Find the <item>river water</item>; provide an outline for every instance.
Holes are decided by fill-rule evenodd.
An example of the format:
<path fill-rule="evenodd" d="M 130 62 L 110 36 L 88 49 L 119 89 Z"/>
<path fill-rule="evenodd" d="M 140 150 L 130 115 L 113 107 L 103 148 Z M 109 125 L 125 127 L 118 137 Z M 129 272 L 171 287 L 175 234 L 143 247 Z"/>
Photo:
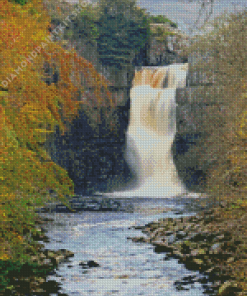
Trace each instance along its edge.
<path fill-rule="evenodd" d="M 161 218 L 172 217 L 178 217 L 193 214 L 184 209 L 185 203 L 190 200 L 177 198 L 169 199 L 136 198 L 131 200 L 135 209 L 133 213 L 119 212 L 84 212 L 64 214 L 45 214 L 45 216 L 53 217 L 55 221 L 47 225 L 49 241 L 45 247 L 53 250 L 68 249 L 76 255 L 67 262 L 61 263 L 55 275 L 49 276 L 48 280 L 54 280 L 61 284 L 61 292 L 65 293 L 70 296 L 95 295 L 100 296 L 116 295 L 127 296 L 147 295 L 172 296 L 198 296 L 203 295 L 204 289 L 200 283 L 196 282 L 182 290 L 176 288 L 175 282 L 189 276 L 200 277 L 198 272 L 186 270 L 184 266 L 175 259 L 165 260 L 165 253 L 156 253 L 153 245 L 134 242 L 127 237 L 143 236 L 142 231 L 130 227 L 142 225 Z M 95 260 L 101 266 L 92 268 L 84 269 L 79 265 L 80 261 Z"/>

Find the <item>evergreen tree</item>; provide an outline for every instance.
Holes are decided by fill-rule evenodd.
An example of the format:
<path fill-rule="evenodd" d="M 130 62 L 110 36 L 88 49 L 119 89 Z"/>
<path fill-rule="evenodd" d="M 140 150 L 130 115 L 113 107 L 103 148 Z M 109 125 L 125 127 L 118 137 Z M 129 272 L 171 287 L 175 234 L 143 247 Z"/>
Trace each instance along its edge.
<path fill-rule="evenodd" d="M 137 54 L 144 48 L 148 40 L 149 32 L 148 20 L 143 10 L 139 9 L 136 5 L 135 1 L 131 0 L 100 0 L 99 5 L 100 15 L 98 25 L 98 49 L 99 57 L 103 65 L 113 66 L 120 69 L 132 63 L 135 56 Z"/>

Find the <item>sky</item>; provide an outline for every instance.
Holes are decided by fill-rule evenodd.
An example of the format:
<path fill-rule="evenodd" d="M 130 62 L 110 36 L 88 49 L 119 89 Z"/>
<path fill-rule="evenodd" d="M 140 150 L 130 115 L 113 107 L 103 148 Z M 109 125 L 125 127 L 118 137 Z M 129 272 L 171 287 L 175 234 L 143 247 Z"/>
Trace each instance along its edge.
<path fill-rule="evenodd" d="M 193 28 L 199 12 L 200 6 L 196 0 L 142 0 L 136 0 L 136 2 L 139 7 L 144 8 L 149 12 L 154 15 L 165 15 L 174 22 L 178 24 L 179 29 L 186 33 L 186 34 L 190 34 L 190 28 Z M 215 0 L 213 17 L 219 16 L 221 14 L 226 10 L 229 11 L 233 11 L 234 9 L 241 10 L 245 7 L 247 9 L 247 0 Z M 79 0 L 65 0 L 68 2 L 73 3 L 77 3 Z M 84 0 L 90 2 L 97 2 L 97 0 Z"/>
<path fill-rule="evenodd" d="M 170 19 L 178 24 L 179 29 L 189 34 L 189 30 L 191 27 L 193 28 L 199 12 L 200 6 L 197 1 L 190 2 L 187 0 L 137 0 L 137 5 L 143 8 L 146 8 L 149 13 L 156 15 L 160 14 L 165 15 Z M 243 10 L 244 7 L 247 7 L 247 0 L 215 0 L 213 17 L 218 16 L 226 10 L 229 11 L 233 11 L 234 9 Z"/>

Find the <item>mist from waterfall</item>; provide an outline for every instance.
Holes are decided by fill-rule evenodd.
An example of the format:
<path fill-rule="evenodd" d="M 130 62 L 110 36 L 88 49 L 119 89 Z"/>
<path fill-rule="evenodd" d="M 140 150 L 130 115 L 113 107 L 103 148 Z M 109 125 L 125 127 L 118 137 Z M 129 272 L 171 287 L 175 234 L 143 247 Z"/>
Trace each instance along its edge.
<path fill-rule="evenodd" d="M 177 173 L 173 160 L 171 149 L 174 139 L 176 131 L 176 89 L 186 87 L 186 79 L 188 68 L 188 64 L 174 64 L 169 66 L 155 67 L 146 67 L 139 71 L 136 71 L 130 95 L 131 104 L 130 109 L 130 120 L 126 137 L 126 153 L 125 157 L 128 164 L 136 179 L 136 186 L 130 190 L 114 192 L 113 195 L 127 196 L 154 197 L 172 197 L 186 192 L 185 188 L 179 179 Z"/>

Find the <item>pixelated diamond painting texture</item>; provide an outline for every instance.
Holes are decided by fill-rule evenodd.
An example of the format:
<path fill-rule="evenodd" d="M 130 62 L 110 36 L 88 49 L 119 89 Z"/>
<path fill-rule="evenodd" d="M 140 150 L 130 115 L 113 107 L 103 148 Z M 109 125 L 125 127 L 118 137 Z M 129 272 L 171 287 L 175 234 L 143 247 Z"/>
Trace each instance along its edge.
<path fill-rule="evenodd" d="M 246 55 L 247 3 L 242 0 L 102 0 L 0 0 L 0 263 L 0 296 L 59 296 L 116 295 L 199 296 L 203 295 L 234 296 L 247 295 L 246 273 L 247 269 L 247 215 L 246 190 L 247 158 L 246 149 L 247 127 L 247 59 Z"/>

